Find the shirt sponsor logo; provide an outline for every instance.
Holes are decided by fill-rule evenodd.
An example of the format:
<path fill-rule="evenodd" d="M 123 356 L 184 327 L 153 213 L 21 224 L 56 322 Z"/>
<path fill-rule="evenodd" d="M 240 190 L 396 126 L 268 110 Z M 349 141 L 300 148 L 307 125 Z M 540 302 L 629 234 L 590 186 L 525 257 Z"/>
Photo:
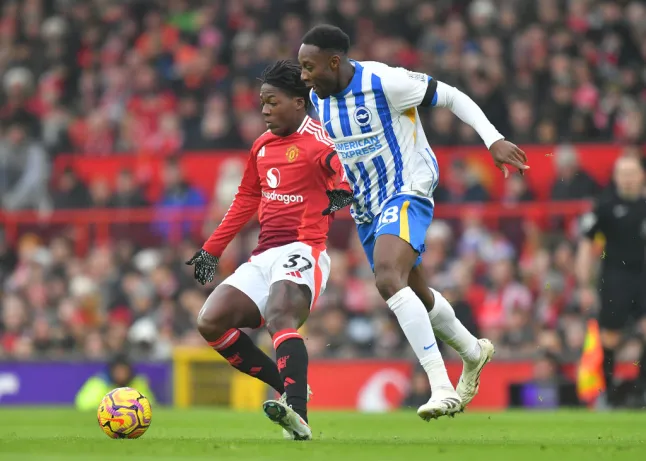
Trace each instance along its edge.
<path fill-rule="evenodd" d="M 381 150 L 383 146 L 378 135 L 374 135 L 363 139 L 352 141 L 335 143 L 336 150 L 341 159 L 349 159 L 354 157 L 367 155 Z"/>
<path fill-rule="evenodd" d="M 302 195 L 286 194 L 281 194 L 274 190 L 270 192 L 263 190 L 261 195 L 266 199 L 272 201 L 278 201 L 285 204 L 298 203 L 302 203 L 304 200 Z M 266 174 L 266 178 L 267 186 L 272 189 L 276 189 L 279 187 L 281 180 L 281 175 L 278 168 L 273 167 L 268 170 Z"/>
<path fill-rule="evenodd" d="M 280 171 L 276 168 L 271 168 L 267 171 L 266 178 L 267 184 L 269 188 L 276 189 L 280 184 Z"/>
<path fill-rule="evenodd" d="M 285 204 L 298 203 L 302 203 L 304 200 L 302 195 L 296 195 L 280 194 L 275 191 L 269 192 L 263 190 L 262 194 L 265 199 L 272 201 L 277 201 L 281 202 Z"/>

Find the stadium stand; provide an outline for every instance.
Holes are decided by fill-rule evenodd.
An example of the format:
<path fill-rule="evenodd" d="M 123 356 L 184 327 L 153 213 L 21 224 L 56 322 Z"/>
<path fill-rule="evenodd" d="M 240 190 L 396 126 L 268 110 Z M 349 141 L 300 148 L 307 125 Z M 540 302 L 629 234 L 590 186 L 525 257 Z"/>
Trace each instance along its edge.
<path fill-rule="evenodd" d="M 566 361 L 579 357 L 587 318 L 598 303 L 596 292 L 577 288 L 572 271 L 577 217 L 589 207 L 587 201 L 607 185 L 611 164 L 619 154 L 642 156 L 646 138 L 646 7 L 639 1 L 514 1 L 276 0 L 62 1 L 3 1 L 0 22 L 2 88 L 0 106 L 3 134 L 0 150 L 0 285 L 1 289 L 0 358 L 75 357 L 102 359 L 127 347 L 146 358 L 168 358 L 174 345 L 202 345 L 194 320 L 208 292 L 195 284 L 183 263 L 226 211 L 240 177 L 240 154 L 264 128 L 257 106 L 257 77 L 268 62 L 295 56 L 303 34 L 311 24 L 326 21 L 341 25 L 352 37 L 352 56 L 423 70 L 470 93 L 502 133 L 521 145 L 534 145 L 532 172 L 526 180 L 516 176 L 506 182 L 486 168 L 486 153 L 475 133 L 444 110 L 423 112 L 431 143 L 441 151 L 442 180 L 436 195 L 439 203 L 424 260 L 433 287 L 443 290 L 466 325 L 499 343 L 498 358 L 530 358 L 548 350 Z M 399 327 L 383 306 L 349 220 L 340 218 L 331 233 L 332 278 L 306 328 L 311 357 L 410 357 Z M 255 242 L 256 229 L 252 226 L 232 244 L 221 263 L 223 277 L 246 259 Z M 219 177 L 198 178 L 191 172 L 217 161 Z M 17 181 L 30 183 L 29 194 L 15 194 Z M 31 140 L 18 146 L 14 140 L 22 136 Z M 629 343 L 623 357 L 631 357 Z"/>

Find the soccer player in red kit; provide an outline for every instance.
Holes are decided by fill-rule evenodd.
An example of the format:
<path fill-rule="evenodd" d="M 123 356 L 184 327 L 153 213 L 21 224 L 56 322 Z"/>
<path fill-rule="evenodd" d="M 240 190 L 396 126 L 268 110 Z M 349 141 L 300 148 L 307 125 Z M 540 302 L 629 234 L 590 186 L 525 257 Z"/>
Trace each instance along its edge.
<path fill-rule="evenodd" d="M 202 285 L 213 280 L 219 257 L 230 242 L 257 211 L 260 224 L 259 242 L 250 259 L 219 285 L 208 298 L 198 317 L 198 329 L 207 342 L 236 368 L 267 383 L 282 395 L 281 399 L 264 402 L 263 409 L 269 418 L 283 427 L 286 437 L 299 440 L 310 440 L 312 434 L 307 421 L 307 377 L 308 357 L 305 345 L 297 330 L 303 324 L 326 285 L 330 269 L 330 261 L 325 246 L 332 213 L 351 203 L 352 195 L 343 175 L 333 144 L 319 123 L 306 115 L 309 104 L 308 90 L 300 78 L 300 66 L 288 61 L 280 61 L 264 70 L 262 76 L 261 97 L 262 113 L 269 129 L 254 142 L 240 186 L 232 204 L 219 226 L 203 246 L 187 264 L 195 265 L 195 277 Z M 260 350 L 240 328 L 256 328 L 264 324 L 271 335 L 276 352 L 277 364 Z"/>

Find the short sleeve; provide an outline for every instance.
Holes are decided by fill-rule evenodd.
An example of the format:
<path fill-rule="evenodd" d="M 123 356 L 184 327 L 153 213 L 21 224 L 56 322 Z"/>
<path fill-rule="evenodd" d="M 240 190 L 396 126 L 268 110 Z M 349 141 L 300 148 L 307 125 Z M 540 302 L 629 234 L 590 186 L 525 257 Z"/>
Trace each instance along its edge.
<path fill-rule="evenodd" d="M 380 75 L 385 94 L 389 102 L 397 111 L 402 112 L 414 107 L 418 107 L 422 102 L 426 94 L 428 84 L 433 78 L 424 73 L 414 72 L 401 67 L 397 68 L 389 67 Z"/>
<path fill-rule="evenodd" d="M 580 220 L 580 233 L 582 236 L 592 240 L 599 231 L 603 232 L 603 205 L 596 203 L 593 210 L 583 215 Z"/>

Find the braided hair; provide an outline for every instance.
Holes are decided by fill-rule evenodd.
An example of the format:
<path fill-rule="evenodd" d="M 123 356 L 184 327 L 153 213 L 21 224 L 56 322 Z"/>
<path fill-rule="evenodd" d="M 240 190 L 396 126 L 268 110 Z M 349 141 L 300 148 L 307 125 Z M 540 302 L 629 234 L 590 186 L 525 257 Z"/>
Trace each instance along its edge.
<path fill-rule="evenodd" d="M 261 75 L 260 80 L 263 84 L 266 83 L 281 90 L 292 97 L 302 97 L 305 101 L 305 108 L 308 109 L 311 103 L 309 97 L 309 90 L 301 79 L 301 67 L 296 63 L 289 60 L 280 60 L 264 69 Z"/>

